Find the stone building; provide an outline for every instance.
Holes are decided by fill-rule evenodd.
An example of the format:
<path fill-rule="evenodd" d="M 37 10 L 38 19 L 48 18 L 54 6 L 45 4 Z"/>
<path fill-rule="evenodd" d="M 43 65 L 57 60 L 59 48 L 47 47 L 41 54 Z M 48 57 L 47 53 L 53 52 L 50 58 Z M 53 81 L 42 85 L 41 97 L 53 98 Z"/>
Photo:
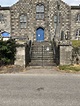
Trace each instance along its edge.
<path fill-rule="evenodd" d="M 61 0 L 19 0 L 18 2 L 14 4 L 10 7 L 0 7 L 0 31 L 1 33 L 6 32 L 10 33 L 11 37 L 18 39 L 24 39 L 25 41 L 30 40 L 33 42 L 40 42 L 35 44 L 37 48 L 36 47 L 37 51 L 39 49 L 43 51 L 44 48 L 46 48 L 44 52 L 48 52 L 48 54 L 46 54 L 46 56 L 50 56 L 51 51 L 49 51 L 50 44 L 48 43 L 44 44 L 45 46 L 46 47 L 42 48 L 43 47 L 40 43 L 43 41 L 47 41 L 47 42 L 55 40 L 55 41 L 59 41 L 58 42 L 63 40 L 64 41 L 63 43 L 64 45 L 60 44 L 62 45 L 59 44 L 60 48 L 60 57 L 57 56 L 56 58 L 58 58 L 58 61 L 61 61 L 61 64 L 72 63 L 70 62 L 71 50 L 72 49 L 68 44 L 67 45 L 65 40 L 75 39 L 79 40 L 80 38 L 80 6 L 71 6 L 67 4 Z M 20 54 L 17 54 L 18 59 L 17 59 L 19 64 L 19 58 L 20 58 L 22 54 L 22 56 L 23 62 L 25 59 L 25 48 L 23 47 L 24 48 L 24 52 L 20 55 L 21 47 L 17 49 L 19 53 Z M 46 57 L 46 60 L 44 61 L 48 62 L 50 61 L 45 61 L 50 59 L 52 58 L 50 57 Z M 65 55 L 65 59 L 64 61 L 63 51 L 64 49 Z M 37 53 L 38 57 L 41 55 Z M 66 49 L 66 44 L 67 46 L 67 52 Z M 39 58 L 38 60 L 35 60 L 38 62 Z M 42 46 L 41 47 L 41 48 L 38 47 Z M 40 50 L 39 52 L 41 52 Z M 43 52 L 42 54 L 44 54 Z M 67 54 L 68 52 L 68 56 Z M 60 59 L 62 60 L 59 60 Z M 40 61 L 39 62 L 40 64 Z M 17 62 L 16 63 L 17 65 Z M 25 65 L 25 62 L 24 63 Z"/>
<path fill-rule="evenodd" d="M 49 40 L 53 39 L 54 35 L 55 37 L 56 32 L 58 32 L 59 34 L 59 38 L 60 36 L 61 31 L 65 31 L 64 32 L 66 35 L 68 32 L 69 36 L 71 32 L 70 28 L 71 30 L 71 7 L 64 3 L 65 2 L 59 1 L 59 2 L 56 0 L 21 0 L 15 4 L 11 7 L 11 35 L 14 36 L 29 37 L 29 39 L 34 40 L 39 40 L 43 41 L 45 40 Z M 59 30 L 60 31 L 56 31 L 57 22 L 58 14 L 59 16 Z M 42 35 L 39 34 L 40 30 Z"/>
<path fill-rule="evenodd" d="M 56 1 L 58 0 L 19 0 L 19 1 L 10 7 L 0 7 L 0 30 L 1 32 L 6 31 L 10 33 L 12 37 L 22 37 L 31 39 L 33 41 L 38 40 L 42 41 L 47 40 L 52 40 L 55 36 L 56 34 L 57 39 L 61 39 L 61 36 L 62 32 L 70 38 L 74 39 L 78 39 L 80 35 L 80 6 L 70 6 L 64 2 L 60 0 Z M 41 32 L 41 36 L 40 34 Z"/>
<path fill-rule="evenodd" d="M 11 33 L 11 22 L 10 11 L 10 7 L 1 7 L 0 5 L 0 33 L 6 32 Z"/>
<path fill-rule="evenodd" d="M 71 6 L 71 38 L 74 39 L 80 39 L 80 5 L 78 6 Z"/>

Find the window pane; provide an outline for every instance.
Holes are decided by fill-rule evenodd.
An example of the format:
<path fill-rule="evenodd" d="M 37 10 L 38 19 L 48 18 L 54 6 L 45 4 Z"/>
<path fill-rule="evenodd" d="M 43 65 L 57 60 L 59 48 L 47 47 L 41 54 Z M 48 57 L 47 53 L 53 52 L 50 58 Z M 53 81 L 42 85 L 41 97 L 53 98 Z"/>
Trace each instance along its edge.
<path fill-rule="evenodd" d="M 44 5 L 42 4 L 38 4 L 36 7 L 36 19 L 44 19 Z"/>
<path fill-rule="evenodd" d="M 79 22 L 80 20 L 80 13 L 79 15 Z"/>
<path fill-rule="evenodd" d="M 21 15 L 20 18 L 20 22 L 26 22 L 26 16 L 25 15 Z"/>
<path fill-rule="evenodd" d="M 26 23 L 20 23 L 20 28 L 26 28 Z"/>
<path fill-rule="evenodd" d="M 36 12 L 40 12 L 40 8 L 38 4 L 36 7 Z"/>
<path fill-rule="evenodd" d="M 44 5 L 40 6 L 40 12 L 44 12 L 44 6 L 42 6 Z"/>
<path fill-rule="evenodd" d="M 3 14 L 0 14 L 0 21 L 4 21 L 4 17 Z"/>
<path fill-rule="evenodd" d="M 57 16 L 54 16 L 54 23 L 57 23 Z"/>
<path fill-rule="evenodd" d="M 79 28 L 76 32 L 76 36 L 80 36 L 80 30 Z"/>
<path fill-rule="evenodd" d="M 36 15 L 36 19 L 44 19 L 44 13 L 37 13 Z"/>
<path fill-rule="evenodd" d="M 80 35 L 80 29 L 79 31 L 79 37 Z"/>
<path fill-rule="evenodd" d="M 27 26 L 27 19 L 26 15 L 21 15 L 20 18 L 20 28 L 26 28 Z"/>
<path fill-rule="evenodd" d="M 77 21 L 80 21 L 80 14 L 78 14 L 77 17 Z"/>
<path fill-rule="evenodd" d="M 36 12 L 44 12 L 44 5 L 37 5 L 36 8 Z"/>
<path fill-rule="evenodd" d="M 57 27 L 57 23 L 54 23 L 54 29 L 58 28 Z"/>

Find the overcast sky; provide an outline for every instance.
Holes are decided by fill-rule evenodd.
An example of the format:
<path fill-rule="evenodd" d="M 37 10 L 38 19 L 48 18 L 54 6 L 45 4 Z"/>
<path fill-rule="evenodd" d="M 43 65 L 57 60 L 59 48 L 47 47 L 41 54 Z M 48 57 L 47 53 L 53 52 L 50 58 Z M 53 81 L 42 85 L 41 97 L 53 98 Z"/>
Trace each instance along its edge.
<path fill-rule="evenodd" d="M 0 5 L 3 6 L 11 6 L 12 5 L 18 1 L 20 0 L 0 0 Z M 65 2 L 70 5 L 79 5 L 80 4 L 80 0 L 62 0 Z"/>

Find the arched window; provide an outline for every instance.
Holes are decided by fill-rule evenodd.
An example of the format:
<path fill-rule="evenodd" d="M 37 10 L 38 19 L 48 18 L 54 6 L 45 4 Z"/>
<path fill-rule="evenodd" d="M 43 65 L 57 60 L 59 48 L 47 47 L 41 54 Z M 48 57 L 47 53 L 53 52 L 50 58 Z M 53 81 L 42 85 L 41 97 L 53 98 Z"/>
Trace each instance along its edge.
<path fill-rule="evenodd" d="M 36 9 L 36 19 L 44 19 L 44 5 L 42 4 L 37 4 Z"/>
<path fill-rule="evenodd" d="M 80 22 L 80 13 L 78 13 L 77 16 L 77 21 Z"/>
<path fill-rule="evenodd" d="M 26 28 L 27 26 L 27 16 L 25 14 L 21 14 L 23 15 L 20 15 L 20 28 Z"/>

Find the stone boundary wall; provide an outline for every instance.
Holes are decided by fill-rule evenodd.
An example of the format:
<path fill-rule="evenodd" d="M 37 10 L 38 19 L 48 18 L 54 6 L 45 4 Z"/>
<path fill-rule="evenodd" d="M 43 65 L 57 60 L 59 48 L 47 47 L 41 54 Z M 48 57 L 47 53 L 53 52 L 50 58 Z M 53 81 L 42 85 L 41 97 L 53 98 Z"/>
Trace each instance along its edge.
<path fill-rule="evenodd" d="M 60 55 L 59 53 L 59 65 L 68 65 L 72 64 L 72 60 L 71 62 L 72 58 L 72 46 L 68 45 L 60 45 L 59 48 L 60 53 L 59 51 Z"/>
<path fill-rule="evenodd" d="M 15 59 L 16 58 L 14 65 L 17 65 L 25 67 L 25 45 L 20 45 L 16 47 L 17 51 L 16 55 Z"/>

